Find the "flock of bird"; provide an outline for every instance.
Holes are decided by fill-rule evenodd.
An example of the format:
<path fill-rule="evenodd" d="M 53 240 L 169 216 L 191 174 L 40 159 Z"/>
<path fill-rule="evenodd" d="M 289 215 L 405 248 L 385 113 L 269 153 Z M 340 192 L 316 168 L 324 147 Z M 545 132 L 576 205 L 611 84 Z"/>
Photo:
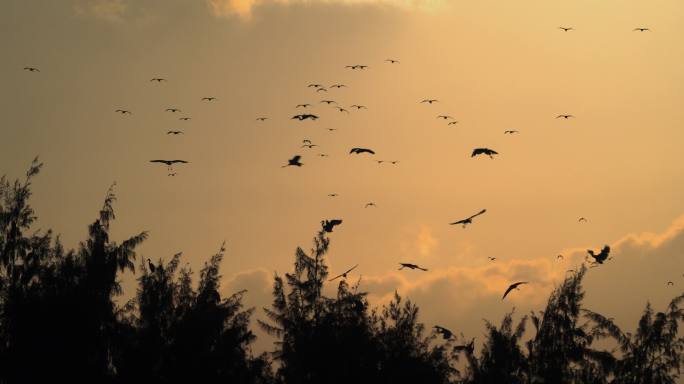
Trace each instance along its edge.
<path fill-rule="evenodd" d="M 593 258 L 592 266 L 599 266 L 609 259 L 610 247 L 606 245 L 597 253 L 592 250 L 587 250 L 587 258 Z M 149 163 L 157 163 L 166 165 L 169 176 L 177 176 L 174 165 L 190 163 L 181 159 L 152 159 Z M 333 107 L 340 112 L 349 113 L 349 109 L 362 110 L 368 109 L 365 105 L 353 104 L 346 108 L 339 105 L 335 100 L 323 99 L 318 103 Z M 311 83 L 306 86 L 317 93 L 327 93 L 329 89 L 336 89 L 347 88 L 345 84 L 334 83 L 328 87 L 317 83 Z M 499 152 L 485 146 L 472 149 L 471 158 L 484 155 L 492 159 Z M 474 219 L 486 213 L 487 209 L 483 209 L 468 217 L 449 223 L 451 225 L 460 225 L 464 228 L 472 224 Z M 323 232 L 333 232 L 334 227 L 343 224 L 341 218 L 321 221 Z M 291 120 L 306 121 L 316 121 L 321 117 L 311 112 L 292 115 Z M 349 150 L 349 155 L 376 155 L 373 149 L 361 147 L 354 147 Z M 303 167 L 302 155 L 294 154 L 283 167 Z M 502 301 L 513 291 L 530 282 L 524 281 L 519 281 L 511 284 L 506 288 L 501 299 Z M 453 336 L 453 332 L 442 326 L 436 325 L 434 329 L 437 334 L 441 334 L 444 339 L 449 341 Z M 414 263 L 400 262 L 399 270 L 407 269 L 411 270 L 428 271 L 428 269 Z M 328 280 L 344 279 L 360 265 L 356 264 L 344 272 Z M 435 118 L 446 121 L 448 125 L 454 125 L 458 123 L 451 115 L 441 114 Z M 363 64 L 345 65 L 345 69 L 354 70 L 368 70 L 371 66 Z M 311 149 L 319 146 L 308 139 L 303 139 L 301 148 Z M 437 99 L 425 98 L 418 103 L 432 105 L 441 102 Z M 134 115 L 129 109 L 118 108 L 113 111 L 122 115 Z M 471 351 L 474 347 L 474 340 L 467 344 L 456 348 Z M 160 84 L 169 81 L 165 78 L 155 77 L 148 81 Z M 307 109 L 313 106 L 309 103 L 295 104 L 295 109 Z M 555 118 L 567 120 L 576 117 L 571 114 L 559 114 Z M 375 160 L 379 164 L 388 163 L 394 165 L 398 164 L 399 160 Z M 217 102 L 217 97 L 210 96 L 201 98 L 202 102 Z M 166 135 L 177 135 L 184 134 L 182 130 L 168 130 Z M 26 66 L 25 71 L 37 73 L 41 72 L 38 68 Z M 177 113 L 182 112 L 179 108 L 169 107 L 165 111 L 171 113 Z M 401 63 L 396 59 L 387 59 L 383 62 L 393 65 Z M 502 133 L 507 135 L 520 134 L 518 130 L 507 130 Z M 255 118 L 257 122 L 266 122 L 270 117 L 262 116 Z M 153 274 L 157 267 L 147 258 L 150 270 Z M 645 32 L 650 31 L 650 28 L 638 27 L 632 31 Z M 558 27 L 564 32 L 574 31 L 573 27 Z M 191 120 L 190 116 L 183 116 L 178 119 L 185 122 Z M 365 208 L 377 206 L 374 202 L 367 202 Z M 318 157 L 328 157 L 326 153 L 318 153 Z M 584 217 L 580 217 L 578 221 L 583 222 L 589 221 Z M 328 197 L 336 197 L 337 193 L 330 193 Z M 495 261 L 496 257 L 489 257 L 489 261 Z M 557 259 L 562 260 L 564 255 L 558 255 Z M 668 281 L 667 285 L 673 285 L 673 281 Z M 333 132 L 336 128 L 326 128 Z"/>

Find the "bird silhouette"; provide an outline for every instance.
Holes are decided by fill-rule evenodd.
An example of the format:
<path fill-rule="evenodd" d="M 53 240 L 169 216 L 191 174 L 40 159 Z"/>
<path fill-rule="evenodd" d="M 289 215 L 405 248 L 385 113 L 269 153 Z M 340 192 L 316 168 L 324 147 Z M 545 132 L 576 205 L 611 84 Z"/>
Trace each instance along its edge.
<path fill-rule="evenodd" d="M 320 84 L 310 84 L 306 87 L 310 87 L 309 88 L 311 87 L 318 88 L 323 86 Z"/>
<path fill-rule="evenodd" d="M 331 132 L 337 130 L 336 128 L 327 128 L 327 130 Z"/>
<path fill-rule="evenodd" d="M 304 104 L 299 104 L 294 108 L 301 108 L 299 107 L 306 108 L 311 106 L 311 104 L 306 103 Z"/>
<path fill-rule="evenodd" d="M 588 222 L 588 220 L 584 217 L 580 217 L 578 220 L 578 222 Z"/>
<path fill-rule="evenodd" d="M 436 325 L 432 328 L 434 328 L 436 333 L 441 334 L 444 340 L 449 340 L 453 335 L 453 333 L 448 329 L 438 325 Z"/>
<path fill-rule="evenodd" d="M 183 160 L 150 160 L 151 163 L 161 163 L 165 164 L 170 167 L 174 164 L 179 163 L 184 164 L 190 162 Z"/>
<path fill-rule="evenodd" d="M 668 281 L 667 284 L 668 286 L 672 286 L 675 284 L 671 281 Z"/>
<path fill-rule="evenodd" d="M 25 71 L 34 72 L 40 72 L 40 70 L 34 67 L 25 67 L 23 68 Z"/>
<path fill-rule="evenodd" d="M 148 258 L 147 260 L 148 262 L 148 266 L 151 272 L 151 273 L 155 273 L 156 269 L 155 265 L 150 261 L 152 260 Z"/>
<path fill-rule="evenodd" d="M 331 220 L 327 220 L 321 221 L 321 224 L 324 231 L 329 233 L 333 232 L 334 227 L 343 223 L 341 219 L 333 219 Z"/>
<path fill-rule="evenodd" d="M 359 105 L 353 104 L 355 105 L 351 105 L 350 108 L 356 108 L 357 110 L 362 109 L 367 109 L 367 107 L 363 105 Z"/>
<path fill-rule="evenodd" d="M 301 121 L 308 119 L 315 120 L 319 118 L 318 116 L 311 114 L 300 114 L 292 117 L 291 119 L 297 119 Z"/>
<path fill-rule="evenodd" d="M 191 120 L 191 117 L 182 117 L 178 119 L 182 121 L 187 121 Z"/>
<path fill-rule="evenodd" d="M 574 118 L 574 116 L 569 114 L 561 114 L 557 116 L 556 119 L 561 118 L 568 119 L 570 118 Z"/>
<path fill-rule="evenodd" d="M 561 260 L 565 258 L 564 257 L 562 254 L 558 254 L 560 255 L 557 255 L 557 259 Z"/>
<path fill-rule="evenodd" d="M 375 203 L 373 202 L 368 202 L 370 203 L 366 203 L 364 207 L 364 208 L 373 207 L 377 207 Z"/>
<path fill-rule="evenodd" d="M 306 147 L 310 149 L 319 145 L 314 144 L 304 144 L 301 146 L 302 148 Z"/>
<path fill-rule="evenodd" d="M 334 107 L 340 112 L 344 112 L 349 113 L 349 111 L 344 108 L 340 107 Z"/>
<path fill-rule="evenodd" d="M 567 31 L 575 30 L 571 27 L 560 27 L 558 28 L 564 31 L 565 32 L 569 32 Z"/>
<path fill-rule="evenodd" d="M 309 139 L 303 139 L 302 142 L 304 144 L 310 144 L 313 142 Z"/>
<path fill-rule="evenodd" d="M 329 157 L 329 156 L 328 154 L 320 153 L 316 156 L 323 157 Z"/>
<path fill-rule="evenodd" d="M 155 81 L 159 83 L 163 81 L 167 81 L 166 79 L 162 78 L 153 78 L 149 81 L 152 82 L 154 82 Z"/>
<path fill-rule="evenodd" d="M 424 271 L 428 271 L 428 269 L 424 268 L 421 267 L 415 264 L 409 263 L 398 263 L 400 264 L 400 268 L 397 270 L 403 270 L 401 269 L 408 268 L 414 270 L 416 269 Z"/>
<path fill-rule="evenodd" d="M 445 120 L 449 119 L 453 119 L 453 117 L 448 115 L 438 115 L 437 118 L 440 118 Z"/>
<path fill-rule="evenodd" d="M 339 195 L 336 193 L 331 193 L 327 195 L 330 197 L 336 197 Z"/>
<path fill-rule="evenodd" d="M 356 148 L 352 148 L 349 153 L 350 154 L 354 153 L 355 154 L 367 153 L 371 154 L 375 154 L 375 152 L 374 151 L 370 149 L 364 148 L 354 147 Z"/>
<path fill-rule="evenodd" d="M 467 218 L 457 221 L 450 223 L 450 225 L 456 225 L 461 224 L 464 229 L 468 224 L 472 224 L 472 220 L 476 217 L 485 213 L 487 209 L 482 209 L 482 210 L 475 214 Z"/>
<path fill-rule="evenodd" d="M 493 155 L 495 155 L 499 153 L 489 148 L 475 148 L 472 153 L 470 157 L 474 157 L 481 154 L 484 154 L 488 156 L 493 159 Z"/>
<path fill-rule="evenodd" d="M 458 124 L 458 121 L 452 121 L 447 123 L 449 124 L 447 125 L 453 125 Z"/>
<path fill-rule="evenodd" d="M 358 264 L 357 264 L 343 273 L 332 278 L 327 281 L 333 281 L 339 278 L 343 278 L 346 279 L 348 274 L 349 273 L 358 267 Z"/>
<path fill-rule="evenodd" d="M 304 164 L 300 162 L 301 156 L 299 155 L 295 155 L 293 158 L 288 160 L 288 164 L 281 167 L 295 166 L 300 167 Z"/>
<path fill-rule="evenodd" d="M 268 117 L 259 117 L 255 119 L 258 121 L 262 121 L 262 122 L 268 119 Z"/>
<path fill-rule="evenodd" d="M 333 103 L 336 103 L 336 101 L 332 100 L 321 100 L 320 103 L 325 103 L 329 105 Z"/>
<path fill-rule="evenodd" d="M 637 31 L 641 32 L 650 31 L 650 29 L 648 28 L 634 28 L 633 31 Z"/>
<path fill-rule="evenodd" d="M 496 257 L 489 257 L 487 258 L 491 261 L 495 261 L 496 259 Z"/>
<path fill-rule="evenodd" d="M 514 289 L 518 289 L 518 285 L 519 286 L 523 284 L 528 284 L 528 282 L 517 282 L 515 283 L 510 285 L 505 292 L 501 300 L 504 300 L 508 293 Z"/>
<path fill-rule="evenodd" d="M 337 89 L 344 87 L 346 87 L 346 85 L 342 84 L 334 84 L 329 87 L 331 88 L 339 88 Z"/>
<path fill-rule="evenodd" d="M 317 88 L 316 91 L 317 92 L 327 92 L 327 89 L 323 87 L 319 87 L 321 88 Z"/>
<path fill-rule="evenodd" d="M 176 135 L 180 134 L 184 134 L 184 132 L 182 131 L 167 131 L 167 135 L 170 134 Z"/>
<path fill-rule="evenodd" d="M 205 101 L 214 101 L 217 99 L 214 97 L 204 97 L 200 100 Z"/>
<path fill-rule="evenodd" d="M 512 134 L 519 133 L 519 131 L 515 130 L 507 130 L 503 132 L 505 133 L 503 134 Z"/>
<path fill-rule="evenodd" d="M 595 254 L 593 250 L 587 250 L 587 251 L 589 255 L 590 256 L 595 259 L 595 263 L 602 264 L 608 258 L 610 251 L 610 246 L 606 245 L 605 245 L 598 254 Z"/>
<path fill-rule="evenodd" d="M 347 68 L 351 68 L 353 70 L 360 69 L 362 70 L 368 68 L 368 66 L 366 65 L 360 65 L 356 64 L 358 65 L 348 65 L 344 67 Z"/>
<path fill-rule="evenodd" d="M 432 104 L 436 102 L 439 102 L 439 100 L 435 99 L 425 99 L 420 102 L 422 103 L 427 103 Z"/>
<path fill-rule="evenodd" d="M 399 63 L 399 60 L 393 59 L 387 59 L 383 61 L 388 62 L 391 64 Z"/>
<path fill-rule="evenodd" d="M 133 113 L 128 110 L 127 110 L 118 109 L 114 111 L 117 113 L 119 113 L 123 115 L 126 114 L 131 114 Z"/>
<path fill-rule="evenodd" d="M 181 110 L 177 108 L 168 108 L 164 111 L 173 112 L 171 113 L 181 112 Z"/>

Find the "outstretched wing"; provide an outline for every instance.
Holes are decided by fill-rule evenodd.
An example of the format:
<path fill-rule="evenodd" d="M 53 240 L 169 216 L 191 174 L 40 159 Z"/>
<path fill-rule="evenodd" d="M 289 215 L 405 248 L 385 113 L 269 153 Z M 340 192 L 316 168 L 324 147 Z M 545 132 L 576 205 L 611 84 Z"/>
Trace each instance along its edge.
<path fill-rule="evenodd" d="M 463 224 L 467 222 L 469 220 L 467 219 L 463 219 L 458 221 L 456 221 L 448 224 L 452 225 Z"/>
<path fill-rule="evenodd" d="M 345 272 L 343 273 L 346 274 L 350 272 L 358 267 L 358 264 L 356 265 Z"/>
<path fill-rule="evenodd" d="M 476 217 L 485 213 L 486 211 L 486 209 L 482 209 L 481 211 L 469 217 L 468 219 L 472 219 Z"/>
<path fill-rule="evenodd" d="M 182 160 L 170 160 L 169 162 L 173 164 L 174 163 L 189 163 L 188 161 Z"/>
<path fill-rule="evenodd" d="M 298 161 L 302 158 L 301 157 L 300 155 L 296 155 L 290 160 L 294 162 L 300 162 Z"/>
<path fill-rule="evenodd" d="M 151 163 L 163 163 L 169 165 L 170 162 L 167 160 L 150 160 Z"/>
<path fill-rule="evenodd" d="M 475 148 L 472 153 L 471 156 L 472 157 L 476 156 L 480 154 L 485 153 L 485 149 L 483 148 Z"/>

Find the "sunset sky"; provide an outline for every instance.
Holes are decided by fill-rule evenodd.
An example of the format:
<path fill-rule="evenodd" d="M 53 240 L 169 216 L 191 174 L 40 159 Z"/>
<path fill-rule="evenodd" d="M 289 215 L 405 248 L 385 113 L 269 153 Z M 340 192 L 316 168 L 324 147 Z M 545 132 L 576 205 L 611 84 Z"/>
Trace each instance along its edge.
<path fill-rule="evenodd" d="M 534 0 L 503 1 L 415 0 L 4 0 L 0 6 L 0 113 L 0 174 L 20 178 L 36 155 L 46 164 L 35 183 L 32 203 L 40 217 L 35 229 L 54 229 L 67 247 L 76 247 L 95 218 L 109 186 L 116 181 L 114 237 L 118 242 L 145 229 L 151 233 L 137 256 L 167 261 L 180 250 L 196 272 L 225 240 L 228 252 L 223 264 L 225 293 L 247 288 L 246 304 L 259 307 L 269 305 L 273 274 L 291 271 L 297 245 L 309 248 L 322 219 L 344 219 L 332 234 L 328 262 L 333 276 L 358 263 L 349 281 L 360 278 L 374 305 L 384 303 L 395 289 L 419 304 L 425 325 L 439 324 L 481 339 L 484 317 L 497 324 L 511 308 L 522 314 L 542 308 L 552 288 L 583 261 L 587 251 L 611 244 L 613 259 L 586 274 L 586 307 L 612 318 L 631 331 L 648 300 L 659 310 L 684 287 L 684 103 L 684 3 L 680 0 Z M 148 163 L 152 159 L 185 159 L 191 163 L 175 167 L 177 175 L 169 178 L 164 165 Z M 493 159 L 469 156 L 475 147 L 489 147 L 500 153 Z M 467 229 L 448 224 L 487 208 Z M 522 280 L 531 282 L 502 301 L 500 296 L 510 283 Z M 397 270 L 398 262 L 413 262 L 429 268 L 429 272 Z M 309 84 L 344 84 L 348 87 L 316 93 Z M 292 116 L 306 111 L 321 116 L 317 121 L 292 121 Z M 371 147 L 377 154 L 349 155 L 351 147 Z M 347 114 L 319 102 L 330 98 L 351 111 Z M 281 168 L 295 154 L 301 155 L 304 166 Z M 123 282 L 128 295 L 135 293 L 135 275 Z M 453 126 L 435 116 L 451 115 L 460 122 Z M 301 149 L 302 139 L 309 139 L 319 147 Z M 363 71 L 344 68 L 355 63 L 370 66 Z M 427 97 L 440 100 L 431 105 L 419 102 Z M 573 114 L 575 119 L 555 119 L 558 114 Z M 119 108 L 132 111 L 132 116 L 114 113 Z M 183 130 L 183 135 L 166 135 L 167 130 Z M 374 160 L 399 160 L 396 166 Z M 270 348 L 262 339 L 255 349 Z M 294 106 L 311 102 L 308 111 Z M 23 71 L 26 66 L 39 68 L 40 72 Z M 351 104 L 368 106 L 358 112 Z M 156 76 L 168 82 L 149 82 Z"/>

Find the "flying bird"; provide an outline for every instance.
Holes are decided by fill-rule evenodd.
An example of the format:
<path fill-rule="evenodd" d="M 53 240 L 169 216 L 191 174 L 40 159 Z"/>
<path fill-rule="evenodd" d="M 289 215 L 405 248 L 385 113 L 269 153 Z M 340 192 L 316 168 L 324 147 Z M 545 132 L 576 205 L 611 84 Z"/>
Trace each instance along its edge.
<path fill-rule="evenodd" d="M 204 97 L 200 100 L 205 101 L 214 101 L 217 99 L 214 97 Z"/>
<path fill-rule="evenodd" d="M 520 289 L 517 287 L 523 284 L 528 284 L 528 282 L 517 282 L 515 283 L 510 285 L 505 292 L 502 298 L 503 301 L 508 294 L 508 293 L 514 289 Z"/>
<path fill-rule="evenodd" d="M 496 257 L 489 257 L 487 258 L 491 261 L 495 261 L 496 259 Z"/>
<path fill-rule="evenodd" d="M 336 107 L 334 108 L 338 109 L 339 112 L 344 112 L 349 113 L 349 111 L 344 108 L 340 107 Z"/>
<path fill-rule="evenodd" d="M 453 117 L 452 116 L 444 115 L 438 115 L 437 118 L 440 118 L 445 120 L 449 119 L 453 119 Z"/>
<path fill-rule="evenodd" d="M 442 327 L 438 325 L 436 325 L 432 328 L 434 328 L 436 333 L 441 334 L 444 340 L 449 340 L 453 335 L 453 334 L 449 329 Z"/>
<path fill-rule="evenodd" d="M 668 286 L 672 286 L 675 284 L 671 281 L 668 281 L 667 284 Z"/>
<path fill-rule="evenodd" d="M 171 113 L 181 112 L 181 110 L 176 108 L 168 108 L 164 111 L 173 112 Z"/>
<path fill-rule="evenodd" d="M 475 148 L 472 153 L 471 158 L 481 154 L 489 155 L 488 156 L 493 159 L 493 155 L 495 155 L 499 153 L 489 148 Z"/>
<path fill-rule="evenodd" d="M 505 133 L 503 134 L 512 134 L 519 133 L 519 131 L 515 130 L 507 130 L 503 132 Z"/>
<path fill-rule="evenodd" d="M 316 91 L 317 92 L 322 92 L 320 91 L 327 92 L 327 89 L 323 87 L 319 87 L 321 88 L 317 88 Z"/>
<path fill-rule="evenodd" d="M 458 121 L 451 121 L 453 122 L 448 122 L 448 125 L 454 125 L 458 123 Z"/>
<path fill-rule="evenodd" d="M 435 99 L 425 99 L 420 102 L 422 103 L 426 103 L 433 104 L 435 102 L 439 102 L 439 100 Z"/>
<path fill-rule="evenodd" d="M 330 197 L 336 197 L 339 195 L 336 193 L 332 193 L 327 195 Z"/>
<path fill-rule="evenodd" d="M 557 259 L 561 259 L 560 260 L 564 259 L 564 256 L 562 254 L 558 254 L 560 255 L 557 255 Z"/>
<path fill-rule="evenodd" d="M 334 88 L 339 88 L 337 89 L 344 87 L 346 87 L 346 85 L 342 84 L 334 84 L 329 87 Z"/>
<path fill-rule="evenodd" d="M 309 139 L 303 139 L 302 142 L 304 144 L 310 144 L 313 142 Z"/>
<path fill-rule="evenodd" d="M 192 119 L 189 117 L 182 117 L 178 119 L 182 121 L 188 121 Z"/>
<path fill-rule="evenodd" d="M 336 103 L 336 101 L 330 100 L 321 100 L 320 103 L 325 103 L 329 105 L 329 104 Z"/>
<path fill-rule="evenodd" d="M 342 219 L 333 219 L 331 220 L 325 220 L 321 222 L 322 227 L 324 231 L 329 233 L 333 232 L 333 228 L 338 225 L 342 224 Z"/>
<path fill-rule="evenodd" d="M 584 217 L 580 217 L 578 220 L 578 222 L 588 222 L 588 220 Z"/>
<path fill-rule="evenodd" d="M 356 105 L 351 105 L 350 108 L 356 108 L 357 110 L 360 109 L 367 109 L 367 107 L 363 105 L 358 105 L 354 104 Z"/>
<path fill-rule="evenodd" d="M 323 86 L 320 84 L 310 84 L 306 87 L 311 87 L 318 88 Z"/>
<path fill-rule="evenodd" d="M 176 135 L 180 134 L 184 134 L 184 132 L 182 131 L 167 131 L 167 135 L 170 134 Z"/>
<path fill-rule="evenodd" d="M 347 274 L 349 273 L 358 267 L 358 264 L 353 267 L 349 269 L 343 273 L 328 280 L 328 281 L 332 281 L 337 279 L 340 278 L 346 279 L 347 278 Z"/>
<path fill-rule="evenodd" d="M 190 162 L 183 160 L 150 160 L 151 163 L 161 163 L 165 164 L 169 167 L 172 167 L 173 165 L 174 164 L 179 163 L 183 164 L 188 163 Z"/>
<path fill-rule="evenodd" d="M 154 78 L 149 81 L 151 82 L 155 81 L 159 83 L 163 81 L 167 81 L 166 79 L 162 78 Z"/>
<path fill-rule="evenodd" d="M 565 32 L 569 32 L 567 31 L 575 30 L 571 27 L 560 27 L 558 28 L 564 31 Z"/>
<path fill-rule="evenodd" d="M 399 63 L 399 60 L 393 59 L 386 59 L 385 62 L 389 62 L 391 64 Z"/>
<path fill-rule="evenodd" d="M 593 258 L 595 259 L 595 263 L 602 264 L 608 258 L 610 251 L 610 246 L 606 245 L 605 245 L 598 254 L 595 254 L 593 250 L 587 250 L 588 254 Z"/>
<path fill-rule="evenodd" d="M 561 114 L 557 116 L 556 119 L 561 118 L 568 119 L 570 118 L 574 118 L 574 116 L 569 114 Z"/>
<path fill-rule="evenodd" d="M 356 148 L 352 148 L 349 153 L 352 154 L 352 153 L 356 154 L 367 153 L 371 154 L 375 154 L 375 152 L 373 150 L 365 148 L 361 148 L 355 147 Z"/>
<path fill-rule="evenodd" d="M 634 28 L 633 31 L 638 31 L 642 32 L 649 31 L 651 30 L 648 28 Z"/>
<path fill-rule="evenodd" d="M 23 68 L 25 71 L 34 72 L 40 72 L 40 70 L 34 67 L 25 67 Z"/>
<path fill-rule="evenodd" d="M 328 154 L 320 153 L 317 155 L 320 157 L 329 157 L 329 156 Z"/>
<path fill-rule="evenodd" d="M 311 106 L 311 104 L 306 103 L 304 104 L 299 104 L 294 108 L 301 108 L 299 107 L 306 108 Z"/>
<path fill-rule="evenodd" d="M 487 209 L 482 209 L 482 210 L 475 214 L 467 218 L 457 221 L 450 223 L 450 225 L 456 225 L 461 224 L 464 229 L 468 224 L 472 224 L 472 220 L 476 217 L 485 213 Z"/>
<path fill-rule="evenodd" d="M 364 208 L 373 207 L 377 207 L 375 203 L 373 202 L 368 202 L 370 203 L 366 203 L 364 207 Z"/>
<path fill-rule="evenodd" d="M 344 67 L 347 68 L 351 68 L 353 70 L 360 69 L 362 70 L 368 68 L 368 66 L 366 65 L 360 65 L 356 64 L 358 65 L 348 65 Z"/>
<path fill-rule="evenodd" d="M 293 158 L 288 160 L 288 164 L 281 167 L 295 166 L 300 167 L 304 164 L 300 162 L 301 156 L 299 155 L 295 155 Z"/>
<path fill-rule="evenodd" d="M 310 149 L 319 145 L 314 144 L 304 144 L 301 146 L 302 148 L 306 147 Z"/>
<path fill-rule="evenodd" d="M 121 113 L 122 115 L 127 114 L 131 114 L 133 113 L 128 110 L 127 110 L 118 109 L 114 111 L 117 113 Z"/>
<path fill-rule="evenodd" d="M 268 117 L 259 117 L 255 119 L 258 121 L 264 121 L 268 119 Z"/>
<path fill-rule="evenodd" d="M 408 268 L 414 270 L 416 269 L 424 271 L 428 271 L 428 269 L 423 268 L 415 264 L 407 263 L 398 263 L 400 264 L 400 268 L 397 270 L 403 270 L 401 269 Z"/>
<path fill-rule="evenodd" d="M 331 132 L 337 130 L 336 128 L 327 128 L 327 130 Z"/>
<path fill-rule="evenodd" d="M 296 115 L 291 118 L 292 119 L 297 119 L 301 121 L 308 119 L 314 120 L 318 119 L 318 116 L 311 114 L 299 114 L 301 115 Z"/>

